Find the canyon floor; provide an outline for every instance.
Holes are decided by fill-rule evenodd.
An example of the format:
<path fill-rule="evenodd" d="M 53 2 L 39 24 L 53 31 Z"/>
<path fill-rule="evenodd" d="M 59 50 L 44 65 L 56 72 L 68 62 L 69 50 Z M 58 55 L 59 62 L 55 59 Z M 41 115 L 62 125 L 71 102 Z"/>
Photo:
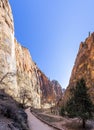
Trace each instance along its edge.
<path fill-rule="evenodd" d="M 28 124 L 30 128 L 30 130 L 55 130 L 55 129 L 45 124 L 35 117 L 30 111 L 30 109 L 27 109 L 26 112 L 28 116 Z"/>
<path fill-rule="evenodd" d="M 80 120 L 77 118 L 73 118 L 73 119 L 71 118 L 67 118 L 55 115 L 48 114 L 44 112 L 42 113 L 37 113 L 38 116 L 47 122 L 59 128 L 59 129 L 57 129 L 58 130 L 61 129 L 59 130 L 94 130 L 94 121 L 87 121 L 86 124 L 86 128 L 84 129 L 82 128 L 82 124 L 81 120 Z M 50 127 L 44 123 L 42 122 L 33 115 L 30 111 L 30 109 L 27 109 L 26 112 L 28 115 L 28 121 L 30 129 L 30 130 L 57 130 L 53 128 L 51 127 Z"/>

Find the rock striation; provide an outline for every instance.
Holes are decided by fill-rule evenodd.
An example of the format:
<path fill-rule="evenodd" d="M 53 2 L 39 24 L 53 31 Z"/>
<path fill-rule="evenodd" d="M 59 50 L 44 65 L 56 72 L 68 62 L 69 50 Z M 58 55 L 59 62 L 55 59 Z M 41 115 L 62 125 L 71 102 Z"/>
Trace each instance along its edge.
<path fill-rule="evenodd" d="M 8 2 L 8 0 L 0 0 L 0 79 L 6 75 L 2 83 L 1 85 L 0 83 L 0 87 L 2 88 L 4 87 L 8 93 L 9 92 L 11 95 L 14 94 L 15 98 L 17 95 L 16 95 L 17 93 L 17 87 L 16 76 L 11 76 L 16 73 L 16 65 L 15 52 L 14 35 L 14 25 L 13 18 L 10 6 Z M 12 94 L 12 90 L 14 90 L 15 88 L 15 93 L 13 93 Z M 9 73 L 13 74 L 10 76 L 10 74 L 7 75 L 5 74 Z"/>
<path fill-rule="evenodd" d="M 90 34 L 92 35 L 89 35 L 88 39 L 87 37 L 86 40 L 83 42 L 81 42 L 77 56 L 72 72 L 70 79 L 69 84 L 65 93 L 64 98 L 65 102 L 67 101 L 70 95 L 70 89 L 75 86 L 76 83 L 79 79 L 84 78 L 86 82 L 86 84 L 89 90 L 88 90 L 90 94 L 92 101 L 94 101 L 93 99 L 94 95 L 94 33 Z"/>
<path fill-rule="evenodd" d="M 0 87 L 1 89 L 5 89 L 5 92 L 14 97 L 17 101 L 21 102 L 22 96 L 22 92 L 26 94 L 23 94 L 29 96 L 25 99 L 26 105 L 28 105 L 32 106 L 36 108 L 40 108 L 46 106 L 43 104 L 47 103 L 50 104 L 55 102 L 60 98 L 62 98 L 62 91 L 61 87 L 58 82 L 53 81 L 51 82 L 42 72 L 33 61 L 28 49 L 24 47 L 23 47 L 19 44 L 14 36 L 14 25 L 12 13 L 8 0 L 0 0 Z"/>
<path fill-rule="evenodd" d="M 65 89 L 62 89 L 62 88 L 58 81 L 54 80 L 51 81 L 51 82 L 53 90 L 54 90 L 55 95 L 55 99 L 57 102 L 61 99 L 62 100 Z"/>
<path fill-rule="evenodd" d="M 41 106 L 40 94 L 41 96 L 40 85 L 39 78 L 37 72 L 38 69 L 36 65 L 33 61 L 28 50 L 29 49 L 27 49 L 23 47 L 15 40 L 15 46 L 16 62 L 16 69 L 17 69 L 16 73 L 17 79 L 18 93 L 18 97 L 20 97 L 20 93 L 21 91 L 25 92 L 22 90 L 26 90 L 26 92 L 28 96 L 28 97 L 32 100 L 28 101 L 27 102 L 28 105 L 32 105 L 36 108 L 37 108 Z"/>
<path fill-rule="evenodd" d="M 56 104 L 59 100 L 60 99 L 62 99 L 63 95 L 63 91 L 61 86 L 58 82 L 58 81 L 55 80 L 51 81 L 45 76 L 46 75 L 42 73 L 41 70 L 36 71 L 38 72 L 38 75 L 40 83 L 40 88 L 42 93 L 41 98 L 42 109 L 43 108 L 47 108 L 51 107 L 51 106 Z"/>

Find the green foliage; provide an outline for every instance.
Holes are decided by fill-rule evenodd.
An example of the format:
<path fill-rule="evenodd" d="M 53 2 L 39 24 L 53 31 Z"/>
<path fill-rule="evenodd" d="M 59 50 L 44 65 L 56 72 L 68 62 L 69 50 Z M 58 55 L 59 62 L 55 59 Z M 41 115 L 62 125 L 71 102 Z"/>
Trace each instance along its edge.
<path fill-rule="evenodd" d="M 78 81 L 74 90 L 73 88 L 71 91 L 71 94 L 72 96 L 67 103 L 66 107 L 66 111 L 69 117 L 77 117 L 82 119 L 84 123 L 84 126 L 82 127 L 85 127 L 85 122 L 88 118 L 89 119 L 93 118 L 93 115 L 94 107 L 90 98 L 89 94 L 87 92 L 88 90 L 85 83 L 84 79 L 82 79 Z"/>
<path fill-rule="evenodd" d="M 60 114 L 61 116 L 65 116 L 65 110 L 63 105 L 60 110 Z"/>

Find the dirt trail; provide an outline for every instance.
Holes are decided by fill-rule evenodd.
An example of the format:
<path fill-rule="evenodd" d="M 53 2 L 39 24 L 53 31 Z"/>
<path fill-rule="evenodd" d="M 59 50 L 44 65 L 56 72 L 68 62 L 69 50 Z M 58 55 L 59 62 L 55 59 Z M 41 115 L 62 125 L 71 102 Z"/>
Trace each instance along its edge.
<path fill-rule="evenodd" d="M 45 124 L 35 117 L 30 111 L 30 109 L 27 109 L 26 112 L 28 116 L 28 122 L 30 129 L 31 130 L 55 130 L 55 129 Z"/>

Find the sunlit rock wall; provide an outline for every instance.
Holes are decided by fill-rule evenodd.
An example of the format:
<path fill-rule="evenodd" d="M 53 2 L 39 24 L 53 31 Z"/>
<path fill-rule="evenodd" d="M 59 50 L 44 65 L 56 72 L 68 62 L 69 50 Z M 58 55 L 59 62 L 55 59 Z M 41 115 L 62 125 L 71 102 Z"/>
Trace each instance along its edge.
<path fill-rule="evenodd" d="M 70 81 L 65 93 L 64 100 L 65 102 L 69 99 L 70 95 L 70 89 L 74 87 L 75 87 L 76 83 L 79 79 L 84 78 L 86 82 L 86 84 L 89 90 L 88 91 L 90 95 L 93 102 L 94 102 L 94 33 L 92 33 L 92 34 L 88 36 L 84 42 L 81 42 L 77 56 L 75 62 L 72 72 L 70 79 Z"/>
<path fill-rule="evenodd" d="M 24 89 L 26 90 L 31 99 L 31 100 L 26 104 L 31 105 L 36 108 L 40 108 L 40 103 L 41 105 L 40 98 L 40 85 L 37 73 L 37 67 L 34 62 L 33 62 L 29 52 L 28 49 L 27 49 L 23 47 L 15 40 L 16 51 L 16 55 L 17 71 L 17 83 L 19 90 L 19 94 L 21 90 Z"/>
<path fill-rule="evenodd" d="M 12 95 L 13 95 L 13 91 L 15 91 L 14 96 L 16 96 L 17 92 L 16 75 L 16 67 L 15 52 L 14 35 L 14 27 L 13 18 L 10 6 L 8 2 L 8 0 L 0 0 L 0 80 L 5 74 L 6 76 L 0 85 L 1 88 L 6 88 L 6 91 L 10 93 Z M 9 73 L 11 74 L 6 74 Z"/>

